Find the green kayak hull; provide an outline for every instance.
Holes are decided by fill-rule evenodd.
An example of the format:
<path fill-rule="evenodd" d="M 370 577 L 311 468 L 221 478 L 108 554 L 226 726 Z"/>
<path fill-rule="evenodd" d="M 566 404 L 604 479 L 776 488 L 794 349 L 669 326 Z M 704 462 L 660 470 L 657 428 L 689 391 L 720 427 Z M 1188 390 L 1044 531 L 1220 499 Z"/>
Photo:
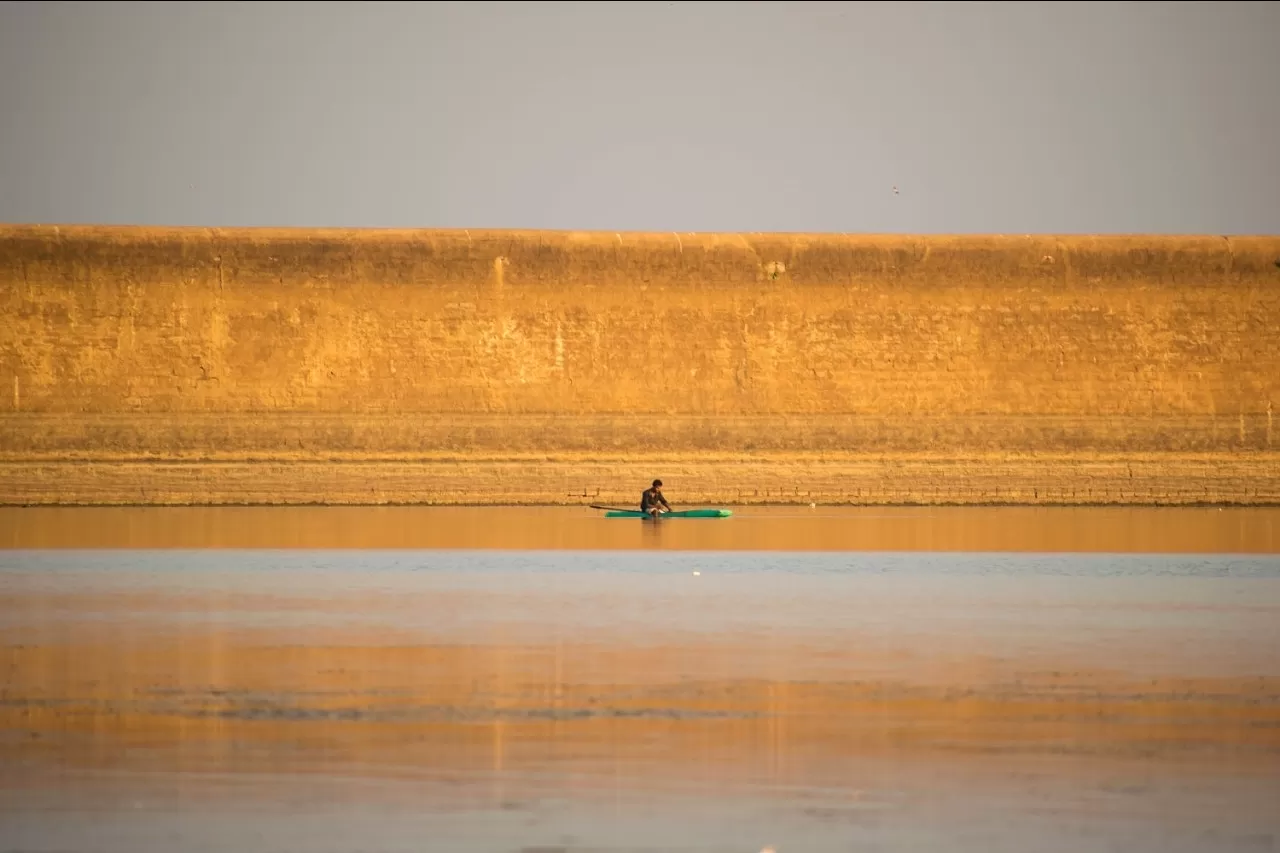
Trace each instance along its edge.
<path fill-rule="evenodd" d="M 723 518 L 732 516 L 732 511 L 725 509 L 695 509 L 663 513 L 660 518 Z M 648 514 L 638 510 L 632 511 L 614 510 L 606 512 L 605 517 L 610 518 L 647 518 Z"/>

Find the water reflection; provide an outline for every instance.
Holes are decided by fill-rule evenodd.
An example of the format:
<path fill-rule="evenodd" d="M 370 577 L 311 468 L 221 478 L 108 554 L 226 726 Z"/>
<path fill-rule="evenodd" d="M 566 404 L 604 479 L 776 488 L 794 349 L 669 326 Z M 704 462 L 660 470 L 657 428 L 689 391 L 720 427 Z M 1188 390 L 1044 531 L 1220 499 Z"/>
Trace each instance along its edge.
<path fill-rule="evenodd" d="M 422 548 L 730 550 L 1156 552 L 1207 553 L 1280 553 L 1280 507 L 1238 508 L 1149 508 L 1127 507 L 1069 508 L 945 507 L 910 508 L 744 507 L 727 519 L 669 519 L 656 524 L 641 519 L 609 519 L 589 508 L 508 507 L 296 507 L 0 508 L 0 548 Z"/>
<path fill-rule="evenodd" d="M 1280 562 L 1270 557 L 680 551 L 653 551 L 0 551 L 0 662 L 0 820 L 14 849 L 579 850 L 794 850 L 1258 849 L 1280 834 Z M 674 527 L 636 525 L 637 535 L 666 537 Z"/>

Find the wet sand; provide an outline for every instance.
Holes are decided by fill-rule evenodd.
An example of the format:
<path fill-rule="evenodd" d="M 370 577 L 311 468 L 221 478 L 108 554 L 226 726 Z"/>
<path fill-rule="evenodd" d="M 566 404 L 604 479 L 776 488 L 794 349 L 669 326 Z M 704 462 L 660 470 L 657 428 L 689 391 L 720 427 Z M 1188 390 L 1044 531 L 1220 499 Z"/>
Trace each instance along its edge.
<path fill-rule="evenodd" d="M 1268 850 L 1280 839 L 1280 562 L 1266 554 L 960 553 L 806 550 L 709 549 L 393 549 L 183 550 L 175 535 L 162 550 L 0 550 L 0 822 L 6 850 L 212 850 L 707 851 L 988 850 Z"/>

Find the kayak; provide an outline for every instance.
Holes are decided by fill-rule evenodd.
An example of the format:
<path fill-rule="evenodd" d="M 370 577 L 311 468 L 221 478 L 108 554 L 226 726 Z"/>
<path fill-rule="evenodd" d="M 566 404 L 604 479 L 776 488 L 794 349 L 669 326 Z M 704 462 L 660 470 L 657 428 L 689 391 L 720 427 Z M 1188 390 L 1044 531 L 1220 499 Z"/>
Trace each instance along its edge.
<path fill-rule="evenodd" d="M 732 516 L 732 511 L 727 509 L 694 509 L 662 513 L 659 518 L 725 518 Z M 649 514 L 639 510 L 612 510 L 605 513 L 605 518 L 648 518 Z"/>

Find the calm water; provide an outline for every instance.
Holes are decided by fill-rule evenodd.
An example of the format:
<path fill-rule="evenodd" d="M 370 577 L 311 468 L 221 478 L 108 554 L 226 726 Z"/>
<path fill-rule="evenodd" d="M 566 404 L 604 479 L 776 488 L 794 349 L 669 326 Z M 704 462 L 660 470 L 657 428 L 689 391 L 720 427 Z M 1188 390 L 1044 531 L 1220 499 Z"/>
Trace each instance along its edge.
<path fill-rule="evenodd" d="M 0 722 L 0 851 L 555 851 L 1274 850 L 1280 848 L 1280 561 L 1268 545 L 1276 514 L 1265 511 L 818 511 L 788 510 L 654 527 L 572 511 L 403 510 L 0 511 Z"/>
<path fill-rule="evenodd" d="M 825 551 L 1108 552 L 1173 553 L 1280 553 L 1280 507 L 1249 508 L 847 507 L 738 507 L 728 519 L 671 519 L 659 524 L 604 518 L 602 512 L 584 507 L 170 507 L 160 508 L 0 508 L 0 548 L 209 548 L 619 550 Z"/>

